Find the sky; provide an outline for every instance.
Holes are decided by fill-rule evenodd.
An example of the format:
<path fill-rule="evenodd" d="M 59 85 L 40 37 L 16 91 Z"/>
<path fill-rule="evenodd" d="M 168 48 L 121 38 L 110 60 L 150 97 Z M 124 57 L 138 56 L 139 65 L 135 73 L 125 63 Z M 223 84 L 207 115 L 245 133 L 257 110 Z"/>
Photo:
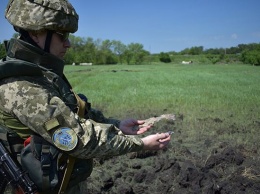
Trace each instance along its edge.
<path fill-rule="evenodd" d="M 178 52 L 186 48 L 190 48 L 194 46 L 202 46 L 206 49 L 213 48 L 225 48 L 234 47 L 239 44 L 260 43 L 260 0 L 131 0 L 127 1 L 119 0 L 70 0 L 79 15 L 79 30 L 73 35 L 86 38 L 90 37 L 94 39 L 109 40 L 116 40 L 120 41 L 124 44 L 139 43 L 143 45 L 145 50 L 154 53 L 174 51 Z M 7 21 L 4 16 L 4 11 L 8 0 L 1 0 L 0 7 L 0 41 L 11 38 L 15 31 Z"/>

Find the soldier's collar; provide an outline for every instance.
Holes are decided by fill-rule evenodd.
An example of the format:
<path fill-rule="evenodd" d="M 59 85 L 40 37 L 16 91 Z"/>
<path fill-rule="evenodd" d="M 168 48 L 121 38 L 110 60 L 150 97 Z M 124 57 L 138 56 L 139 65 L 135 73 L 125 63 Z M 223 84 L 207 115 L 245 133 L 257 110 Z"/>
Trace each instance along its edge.
<path fill-rule="evenodd" d="M 27 61 L 43 67 L 61 76 L 63 75 L 64 65 L 64 61 L 53 55 L 44 51 L 43 50 L 32 45 L 22 40 L 18 39 L 12 39 L 8 42 L 7 49 L 7 56 L 9 57 Z"/>

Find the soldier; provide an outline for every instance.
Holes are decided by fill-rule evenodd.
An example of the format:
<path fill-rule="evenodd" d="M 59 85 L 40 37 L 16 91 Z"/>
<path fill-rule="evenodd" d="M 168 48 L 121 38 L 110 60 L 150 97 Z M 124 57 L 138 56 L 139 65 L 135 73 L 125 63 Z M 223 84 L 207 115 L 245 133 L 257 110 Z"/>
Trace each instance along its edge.
<path fill-rule="evenodd" d="M 142 125 L 144 121 L 132 119 L 120 120 L 105 118 L 101 112 L 91 108 L 84 95 L 78 95 L 74 93 L 69 82 L 63 74 L 64 64 L 63 57 L 70 46 L 69 34 L 77 31 L 79 18 L 75 10 L 67 0 L 10 0 L 6 9 L 5 16 L 19 34 L 18 39 L 12 39 L 6 44 L 7 55 L 0 63 L 0 123 L 10 130 L 0 133 L 6 133 L 6 138 L 0 139 L 9 143 L 10 149 L 35 183 L 41 193 L 80 193 L 78 183 L 82 182 L 91 174 L 93 157 L 114 156 L 142 150 L 157 150 L 165 148 L 170 140 L 170 135 L 166 133 L 159 133 L 140 138 L 136 135 L 146 132 L 151 126 Z M 25 143 L 25 147 L 16 149 L 17 142 Z M 11 133 L 13 140 L 9 139 Z"/>

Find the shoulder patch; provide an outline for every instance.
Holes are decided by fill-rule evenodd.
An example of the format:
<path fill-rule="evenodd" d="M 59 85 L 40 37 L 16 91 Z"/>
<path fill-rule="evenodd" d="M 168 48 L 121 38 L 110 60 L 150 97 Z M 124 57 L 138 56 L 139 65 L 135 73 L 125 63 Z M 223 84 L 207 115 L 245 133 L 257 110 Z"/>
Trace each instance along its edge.
<path fill-rule="evenodd" d="M 73 130 L 69 128 L 63 127 L 58 129 L 53 133 L 52 140 L 56 146 L 60 149 L 64 151 L 69 151 L 73 150 L 76 146 L 78 142 L 78 138 L 76 134 Z"/>
<path fill-rule="evenodd" d="M 59 120 L 58 122 L 57 118 L 52 118 L 52 119 L 44 123 L 46 131 L 47 130 L 48 131 L 54 128 L 59 126 Z"/>

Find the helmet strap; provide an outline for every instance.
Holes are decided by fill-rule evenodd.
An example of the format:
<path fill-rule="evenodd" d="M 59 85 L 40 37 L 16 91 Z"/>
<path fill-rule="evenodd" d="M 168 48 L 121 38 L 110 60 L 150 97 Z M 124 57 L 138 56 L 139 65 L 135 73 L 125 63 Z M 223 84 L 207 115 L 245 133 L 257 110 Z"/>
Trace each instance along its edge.
<path fill-rule="evenodd" d="M 44 51 L 50 53 L 50 46 L 52 38 L 53 33 L 54 32 L 49 30 L 48 29 L 46 38 L 45 42 Z"/>

